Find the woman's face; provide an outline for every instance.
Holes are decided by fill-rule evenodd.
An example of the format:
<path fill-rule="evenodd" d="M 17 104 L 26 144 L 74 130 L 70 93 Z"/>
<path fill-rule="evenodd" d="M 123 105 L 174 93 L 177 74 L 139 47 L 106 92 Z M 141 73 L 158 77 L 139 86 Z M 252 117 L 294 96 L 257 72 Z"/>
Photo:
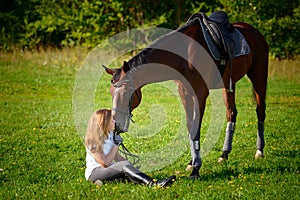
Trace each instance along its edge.
<path fill-rule="evenodd" d="M 115 130 L 115 120 L 112 118 L 111 118 L 109 126 L 109 131 Z"/>

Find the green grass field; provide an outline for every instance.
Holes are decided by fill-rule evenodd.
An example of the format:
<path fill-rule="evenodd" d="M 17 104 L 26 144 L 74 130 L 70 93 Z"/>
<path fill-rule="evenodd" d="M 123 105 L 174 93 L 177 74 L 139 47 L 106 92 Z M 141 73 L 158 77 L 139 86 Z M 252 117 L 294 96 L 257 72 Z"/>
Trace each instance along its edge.
<path fill-rule="evenodd" d="M 255 105 L 252 99 L 251 86 L 247 78 L 243 78 L 237 85 L 237 108 L 239 112 L 237 120 L 237 125 L 233 143 L 233 150 L 228 161 L 221 165 L 216 162 L 220 155 L 225 133 L 222 134 L 211 152 L 203 158 L 203 165 L 200 172 L 201 178 L 197 180 L 190 180 L 185 168 L 190 158 L 189 151 L 186 147 L 186 153 L 171 164 L 161 169 L 148 173 L 153 177 L 157 179 L 176 173 L 178 178 L 173 186 L 163 189 L 151 188 L 124 182 L 105 183 L 102 187 L 98 187 L 84 180 L 85 158 L 85 150 L 80 135 L 76 130 L 74 124 L 72 105 L 72 96 L 74 83 L 80 64 L 88 53 L 84 50 L 74 50 L 52 51 L 36 53 L 0 53 L 0 86 L 1 92 L 0 105 L 0 126 L 1 130 L 0 145 L 0 195 L 2 199 L 135 199 L 300 199 L 299 167 L 300 163 L 300 140 L 299 136 L 300 114 L 300 64 L 299 59 L 295 61 L 270 61 L 267 102 L 267 115 L 265 129 L 266 146 L 265 151 L 266 159 L 254 160 L 256 137 L 256 120 Z M 149 85 L 144 88 L 142 105 L 133 113 L 136 123 L 132 126 L 141 127 L 146 126 L 150 121 L 148 110 L 152 104 L 159 104 L 167 110 L 168 119 L 159 133 L 147 140 L 136 139 L 128 133 L 124 135 L 124 142 L 131 151 L 150 151 L 162 145 L 167 145 L 174 134 L 178 129 L 180 118 L 179 105 L 172 93 L 167 97 L 161 95 L 164 89 L 158 85 Z M 109 93 L 109 76 L 104 74 L 101 80 L 106 87 L 98 87 L 96 94 L 96 107 L 111 107 L 111 99 Z M 204 131 L 209 121 L 209 106 L 203 124 Z"/>

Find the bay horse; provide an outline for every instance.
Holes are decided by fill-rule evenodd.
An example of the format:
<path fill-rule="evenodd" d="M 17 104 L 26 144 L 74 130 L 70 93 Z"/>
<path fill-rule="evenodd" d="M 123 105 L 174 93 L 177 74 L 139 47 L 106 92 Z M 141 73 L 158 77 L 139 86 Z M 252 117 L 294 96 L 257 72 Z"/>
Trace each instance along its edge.
<path fill-rule="evenodd" d="M 132 110 L 140 104 L 142 97 L 141 88 L 146 85 L 152 83 L 170 80 L 175 80 L 186 114 L 186 121 L 189 135 L 191 156 L 190 166 L 192 171 L 189 177 L 194 178 L 199 177 L 199 170 L 202 165 L 200 153 L 200 132 L 202 120 L 204 114 L 206 101 L 210 89 L 222 88 L 223 98 L 226 108 L 227 128 L 223 148 L 223 152 L 218 161 L 222 162 L 227 159 L 232 149 L 232 141 L 235 128 L 237 113 L 235 98 L 235 87 L 237 82 L 247 74 L 252 84 L 253 93 L 257 104 L 256 108 L 257 118 L 257 137 L 255 158 L 264 157 L 263 149 L 265 145 L 264 138 L 264 126 L 266 105 L 265 101 L 266 95 L 268 71 L 268 60 L 269 48 L 267 43 L 263 36 L 259 31 L 249 24 L 243 22 L 229 23 L 227 14 L 222 11 L 218 11 L 207 17 L 202 13 L 195 14 L 182 26 L 168 34 L 162 36 L 134 56 L 127 62 L 125 60 L 122 67 L 115 69 L 111 69 L 103 65 L 106 72 L 112 75 L 110 91 L 113 99 L 113 104 L 112 113 L 116 121 L 116 129 L 119 133 L 128 131 Z M 219 44 L 215 44 L 209 43 L 207 33 L 217 28 L 221 29 L 225 27 L 226 31 L 216 32 L 214 36 L 210 32 L 210 40 L 214 42 L 216 37 L 219 37 Z M 230 33 L 240 33 L 238 42 L 232 37 L 227 35 L 231 41 L 237 43 L 230 46 L 230 42 L 226 36 L 228 29 Z M 234 49 L 236 45 L 240 45 L 240 50 L 247 50 L 241 54 L 237 54 L 242 52 Z M 211 23 L 217 23 L 220 27 L 213 26 Z M 215 54 L 217 50 L 219 52 L 219 56 Z"/>

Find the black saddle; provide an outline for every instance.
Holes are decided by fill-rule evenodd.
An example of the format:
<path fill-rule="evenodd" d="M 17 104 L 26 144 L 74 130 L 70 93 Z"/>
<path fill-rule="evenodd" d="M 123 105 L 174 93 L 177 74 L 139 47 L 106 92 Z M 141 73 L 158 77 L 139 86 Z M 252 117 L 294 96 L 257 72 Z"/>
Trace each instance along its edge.
<path fill-rule="evenodd" d="M 224 12 L 222 11 L 218 11 L 213 13 L 208 17 L 209 18 L 203 17 L 203 21 L 211 35 L 214 41 L 217 45 L 222 54 L 224 54 L 229 60 L 233 59 L 234 55 L 234 50 L 233 39 L 231 35 L 231 34 L 234 30 L 233 25 L 229 23 L 228 15 Z M 223 53 L 221 52 L 224 51 Z"/>
<path fill-rule="evenodd" d="M 220 60 L 231 60 L 235 57 L 246 54 L 248 54 L 250 50 L 246 40 L 239 31 L 234 28 L 234 27 L 229 21 L 228 15 L 223 11 L 217 11 L 212 13 L 208 18 L 205 13 L 197 13 L 191 16 L 189 20 L 198 19 L 201 25 L 206 42 L 211 52 L 215 59 Z"/>
<path fill-rule="evenodd" d="M 228 15 L 223 11 L 217 11 L 213 13 L 208 17 L 208 20 L 212 23 L 214 23 L 215 22 L 225 26 L 229 28 L 230 25 Z"/>

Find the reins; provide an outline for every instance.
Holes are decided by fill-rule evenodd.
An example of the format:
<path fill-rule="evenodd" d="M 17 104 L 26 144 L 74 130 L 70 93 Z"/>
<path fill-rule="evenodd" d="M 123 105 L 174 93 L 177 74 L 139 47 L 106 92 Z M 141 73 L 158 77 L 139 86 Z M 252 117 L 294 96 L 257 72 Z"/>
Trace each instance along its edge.
<path fill-rule="evenodd" d="M 134 165 L 138 163 L 140 159 L 139 156 L 136 155 L 131 153 L 125 146 L 122 142 L 120 146 L 122 146 L 123 150 L 122 151 L 119 147 L 119 151 L 125 155 L 126 160 L 128 160 L 128 156 L 133 157 L 133 161 L 132 164 Z"/>
<path fill-rule="evenodd" d="M 128 124 L 130 120 L 133 124 L 134 122 L 134 120 L 132 120 L 133 114 L 131 113 L 132 109 L 133 97 L 134 93 L 136 95 L 139 101 L 141 101 L 141 98 L 136 90 L 134 89 L 133 84 L 131 79 L 125 79 L 127 80 L 123 80 L 116 82 L 118 83 L 111 84 L 116 88 L 120 87 L 123 85 L 128 83 L 129 81 L 130 85 L 129 89 L 134 91 L 131 95 L 129 102 L 128 108 L 127 110 L 118 108 L 117 107 L 113 107 L 112 110 L 119 112 L 125 115 L 127 115 L 127 124 Z M 129 156 L 133 158 L 132 164 L 134 165 L 137 164 L 140 160 L 139 156 L 136 155 L 132 153 L 127 149 L 123 143 L 120 144 L 121 148 L 122 146 L 122 151 L 119 147 L 119 150 L 125 157 L 127 161 Z M 115 132 L 114 134 L 116 134 Z"/>

